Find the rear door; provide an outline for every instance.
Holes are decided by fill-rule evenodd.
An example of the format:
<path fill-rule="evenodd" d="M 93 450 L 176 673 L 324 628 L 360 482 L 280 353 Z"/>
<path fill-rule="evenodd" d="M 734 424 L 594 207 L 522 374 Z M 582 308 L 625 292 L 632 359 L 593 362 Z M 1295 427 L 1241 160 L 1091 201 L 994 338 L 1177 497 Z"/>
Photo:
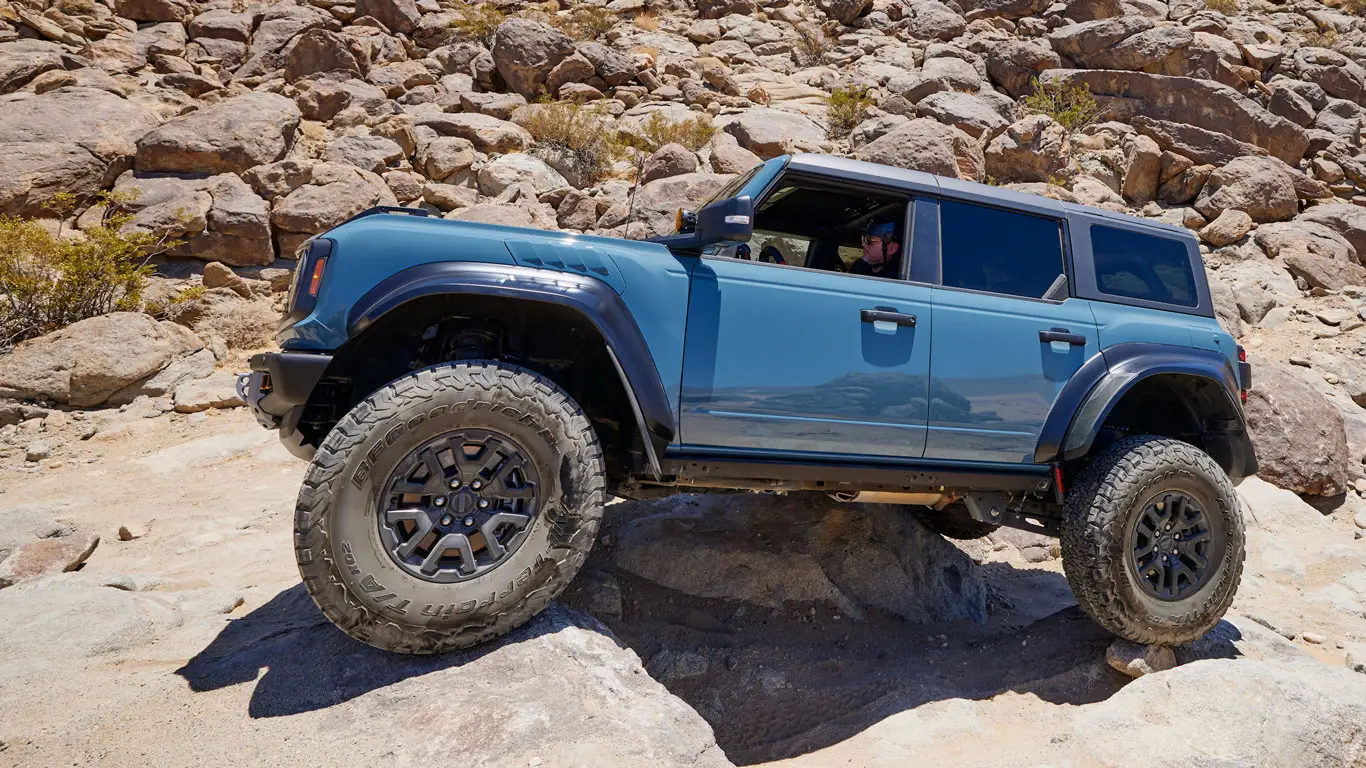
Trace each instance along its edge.
<path fill-rule="evenodd" d="M 1062 219 L 973 203 L 946 199 L 939 201 L 942 285 L 933 289 L 934 321 L 926 458 L 1022 463 L 1032 462 L 1040 431 L 1059 390 L 1090 356 L 1098 352 L 1097 326 L 1089 301 L 1067 297 L 1065 233 Z"/>

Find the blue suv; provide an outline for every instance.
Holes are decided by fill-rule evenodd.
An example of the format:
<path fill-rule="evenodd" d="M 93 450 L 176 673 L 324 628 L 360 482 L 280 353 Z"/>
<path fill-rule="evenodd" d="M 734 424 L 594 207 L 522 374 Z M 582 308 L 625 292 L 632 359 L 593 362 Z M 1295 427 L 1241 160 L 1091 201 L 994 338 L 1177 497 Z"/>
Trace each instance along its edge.
<path fill-rule="evenodd" d="M 1013 191 L 834 157 L 802 155 L 773 159 L 732 181 L 696 213 L 679 211 L 677 233 L 650 241 L 632 241 L 433 219 L 418 210 L 376 208 L 312 240 L 302 248 L 277 353 L 257 355 L 238 388 L 261 422 L 311 464 L 297 502 L 295 549 L 304 583 L 325 614 L 350 635 L 381 648 L 418 654 L 468 647 L 505 633 L 535 615 L 574 578 L 595 538 L 607 493 L 634 499 L 712 490 L 822 492 L 850 502 L 903 504 L 933 530 L 957 539 L 981 537 L 1004 525 L 1061 537 L 1065 571 L 1081 606 L 1102 626 L 1131 641 L 1172 645 L 1192 641 L 1214 625 L 1233 600 L 1244 560 L 1244 527 L 1233 485 L 1258 469 L 1241 407 L 1251 380 L 1242 351 L 1217 323 L 1196 239 L 1183 229 Z"/>

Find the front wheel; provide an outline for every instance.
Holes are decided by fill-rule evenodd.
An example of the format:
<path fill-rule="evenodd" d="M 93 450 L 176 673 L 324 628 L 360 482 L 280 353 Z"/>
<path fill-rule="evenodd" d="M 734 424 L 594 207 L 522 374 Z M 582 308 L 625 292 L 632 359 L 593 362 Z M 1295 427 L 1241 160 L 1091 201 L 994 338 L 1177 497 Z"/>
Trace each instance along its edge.
<path fill-rule="evenodd" d="M 326 616 L 352 637 L 388 651 L 430 653 L 469 647 L 503 634 L 529 620 L 565 588 L 581 566 L 595 538 L 604 501 L 603 456 L 590 422 L 567 394 L 548 379 L 526 369 L 490 360 L 438 365 L 397 379 L 362 401 L 334 427 L 315 454 L 298 497 L 295 528 L 296 559 L 306 588 Z"/>
<path fill-rule="evenodd" d="M 1179 645 L 1198 639 L 1216 624 L 1233 602 L 1244 562 L 1244 525 L 1234 487 L 1220 467 L 1206 453 L 1182 441 L 1152 436 L 1138 436 L 1115 443 L 1082 470 L 1066 499 L 1061 544 L 1065 574 L 1081 607 L 1104 628 L 1125 639 L 1142 644 Z"/>

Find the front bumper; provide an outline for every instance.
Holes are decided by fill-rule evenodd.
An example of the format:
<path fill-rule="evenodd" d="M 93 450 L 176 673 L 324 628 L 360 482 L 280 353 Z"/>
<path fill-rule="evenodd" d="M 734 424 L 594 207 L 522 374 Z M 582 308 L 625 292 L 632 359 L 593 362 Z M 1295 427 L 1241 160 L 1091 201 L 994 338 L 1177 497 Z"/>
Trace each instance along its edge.
<path fill-rule="evenodd" d="M 310 460 L 315 448 L 304 443 L 297 427 L 310 395 L 332 361 L 332 355 L 312 353 L 281 352 L 256 354 L 250 360 L 251 372 L 238 375 L 236 386 L 237 396 L 246 404 L 263 428 L 278 430 L 281 441 L 293 455 Z"/>

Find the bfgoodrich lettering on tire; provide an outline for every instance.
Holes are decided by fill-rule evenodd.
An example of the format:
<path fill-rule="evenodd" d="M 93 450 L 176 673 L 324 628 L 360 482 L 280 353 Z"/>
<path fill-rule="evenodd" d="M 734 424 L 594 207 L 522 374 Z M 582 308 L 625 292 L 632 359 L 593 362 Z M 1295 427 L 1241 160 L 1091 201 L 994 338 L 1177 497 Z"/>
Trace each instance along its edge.
<path fill-rule="evenodd" d="M 295 553 L 306 588 L 329 619 L 356 639 L 389 651 L 429 653 L 469 647 L 506 633 L 534 616 L 569 583 L 587 556 L 601 519 L 604 491 L 602 452 L 590 423 L 572 399 L 548 379 L 521 367 L 486 360 L 434 366 L 393 381 L 361 402 L 336 425 L 315 454 L 296 504 Z"/>
<path fill-rule="evenodd" d="M 1102 626 L 1125 639 L 1144 644 L 1178 645 L 1198 639 L 1216 624 L 1233 601 L 1244 563 L 1244 526 L 1236 493 L 1224 472 L 1208 455 L 1184 441 L 1141 435 L 1115 443 L 1081 471 L 1066 499 L 1061 543 L 1065 573 L 1081 607 Z"/>

